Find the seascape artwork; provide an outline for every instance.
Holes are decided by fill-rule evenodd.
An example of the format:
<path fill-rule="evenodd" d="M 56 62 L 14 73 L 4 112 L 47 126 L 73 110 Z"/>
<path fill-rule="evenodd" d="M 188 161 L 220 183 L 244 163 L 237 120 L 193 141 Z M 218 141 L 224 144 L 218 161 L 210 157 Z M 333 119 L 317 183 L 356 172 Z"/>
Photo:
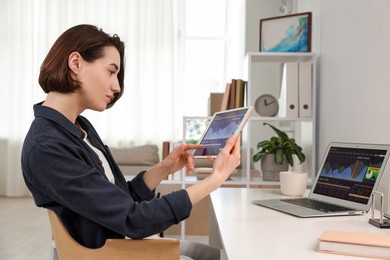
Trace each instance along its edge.
<path fill-rule="evenodd" d="M 310 52 L 310 46 L 309 44 L 310 40 L 310 17 L 307 15 L 303 15 L 299 16 L 293 16 L 282 19 L 273 19 L 262 21 L 261 28 L 261 51 L 266 52 Z"/>

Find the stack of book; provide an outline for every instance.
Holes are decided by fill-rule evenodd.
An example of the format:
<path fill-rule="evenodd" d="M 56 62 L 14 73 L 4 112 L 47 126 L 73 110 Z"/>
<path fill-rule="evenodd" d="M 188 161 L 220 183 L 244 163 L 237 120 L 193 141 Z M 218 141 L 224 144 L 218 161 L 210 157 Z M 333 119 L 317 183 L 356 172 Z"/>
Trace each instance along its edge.
<path fill-rule="evenodd" d="M 350 255 L 364 257 L 376 258 L 383 259 L 390 259 L 390 235 L 386 234 L 369 233 L 353 232 L 343 231 L 327 230 L 320 236 L 319 241 L 319 252 L 335 254 Z"/>
<path fill-rule="evenodd" d="M 227 83 L 225 91 L 223 97 L 221 107 L 221 111 L 237 108 L 244 107 L 245 102 L 246 88 L 246 81 L 245 81 L 241 79 L 232 79 L 231 83 Z"/>
<path fill-rule="evenodd" d="M 226 84 L 225 93 L 210 93 L 209 106 L 209 116 L 212 116 L 216 112 L 237 108 L 244 107 L 245 103 L 246 87 L 246 81 L 239 79 L 232 79 L 231 82 Z"/>

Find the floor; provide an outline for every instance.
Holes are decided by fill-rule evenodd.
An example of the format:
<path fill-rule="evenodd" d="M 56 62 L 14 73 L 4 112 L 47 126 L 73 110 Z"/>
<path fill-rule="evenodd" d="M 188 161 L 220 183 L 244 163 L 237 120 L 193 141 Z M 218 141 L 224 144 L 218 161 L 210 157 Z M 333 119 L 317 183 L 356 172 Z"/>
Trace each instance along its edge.
<path fill-rule="evenodd" d="M 30 198 L 8 198 L 0 197 L 0 224 L 1 228 L 0 237 L 0 259 L 9 260 L 50 260 L 50 249 L 51 233 L 46 210 L 36 207 L 32 199 Z"/>
<path fill-rule="evenodd" d="M 51 233 L 46 210 L 41 208 L 37 208 L 31 198 L 10 198 L 0 197 L 0 260 L 50 260 L 50 253 Z M 186 237 L 186 239 L 193 240 L 200 242 L 207 243 L 208 241 L 207 237 L 201 236 L 194 236 L 192 237 Z"/>

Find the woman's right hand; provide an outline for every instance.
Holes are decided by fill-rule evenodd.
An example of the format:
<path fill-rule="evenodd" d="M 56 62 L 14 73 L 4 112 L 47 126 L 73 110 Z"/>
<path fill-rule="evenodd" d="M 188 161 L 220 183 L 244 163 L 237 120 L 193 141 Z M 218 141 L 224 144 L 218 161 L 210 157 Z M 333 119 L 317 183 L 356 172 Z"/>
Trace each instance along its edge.
<path fill-rule="evenodd" d="M 233 171 L 240 163 L 241 156 L 240 151 L 240 137 L 237 138 L 231 135 L 227 141 L 224 148 L 220 152 L 216 158 L 208 157 L 209 161 L 213 163 L 213 169 L 211 174 L 206 178 L 199 182 L 195 184 L 190 186 L 186 189 L 192 204 L 194 205 L 204 198 L 213 191 L 220 187 L 226 180 L 230 176 Z"/>
<path fill-rule="evenodd" d="M 207 158 L 213 163 L 213 168 L 212 175 L 216 175 L 214 176 L 221 181 L 221 184 L 230 176 L 234 169 L 238 167 L 241 163 L 240 142 L 240 136 L 236 137 L 237 136 L 230 136 L 226 143 L 224 148 L 223 148 L 215 159 L 211 158 Z"/>

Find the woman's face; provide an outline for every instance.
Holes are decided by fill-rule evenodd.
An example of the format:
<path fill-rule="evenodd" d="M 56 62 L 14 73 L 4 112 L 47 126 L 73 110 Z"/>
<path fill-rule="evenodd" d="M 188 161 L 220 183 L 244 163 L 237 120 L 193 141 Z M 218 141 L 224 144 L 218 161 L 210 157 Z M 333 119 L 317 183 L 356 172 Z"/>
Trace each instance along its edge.
<path fill-rule="evenodd" d="M 118 73 L 120 69 L 120 55 L 116 48 L 111 46 L 104 48 L 104 56 L 101 58 L 92 62 L 88 62 L 81 58 L 80 67 L 80 72 L 78 75 L 77 80 L 81 82 L 81 87 L 79 90 L 80 104 L 83 109 L 91 109 L 97 111 L 102 111 L 106 109 L 108 104 L 112 101 L 114 94 L 120 92 L 120 87 L 118 79 Z"/>

